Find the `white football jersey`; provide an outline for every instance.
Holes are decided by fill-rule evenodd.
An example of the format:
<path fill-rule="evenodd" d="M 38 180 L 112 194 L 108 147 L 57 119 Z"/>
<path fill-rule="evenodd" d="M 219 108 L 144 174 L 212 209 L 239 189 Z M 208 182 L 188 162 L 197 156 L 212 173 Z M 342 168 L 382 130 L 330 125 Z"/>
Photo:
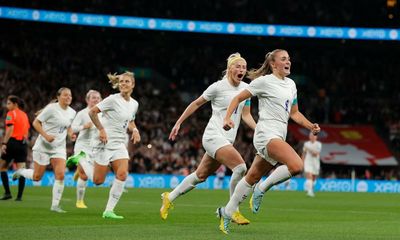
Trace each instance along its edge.
<path fill-rule="evenodd" d="M 316 163 L 318 163 L 320 159 L 320 157 L 319 153 L 321 152 L 322 146 L 321 142 L 317 141 L 316 140 L 313 144 L 311 141 L 307 141 L 306 143 L 305 141 L 303 148 L 303 152 L 305 152 L 305 162 Z M 318 156 L 313 156 L 310 151 L 317 152 L 318 154 Z"/>
<path fill-rule="evenodd" d="M 255 78 L 249 85 L 247 89 L 252 95 L 258 97 L 259 107 L 259 118 L 255 132 L 254 142 L 258 142 L 255 145 L 265 146 L 265 141 L 274 137 L 279 137 L 285 140 L 287 132 L 287 126 L 290 115 L 291 107 L 297 103 L 297 90 L 294 81 L 289 78 L 279 79 L 272 74 Z"/>
<path fill-rule="evenodd" d="M 139 106 L 138 102 L 132 98 L 127 101 L 118 93 L 109 96 L 96 105 L 102 113 L 101 122 L 106 132 L 108 137 L 108 141 L 105 146 L 100 141 L 98 135 L 92 142 L 92 147 L 104 147 L 108 149 L 119 149 L 120 145 L 126 146 L 126 135 L 128 126 L 130 122 L 134 120 Z"/>
<path fill-rule="evenodd" d="M 272 74 L 256 78 L 250 83 L 247 89 L 252 95 L 258 97 L 259 105 L 259 120 L 273 120 L 280 121 L 287 124 L 288 122 L 290 112 L 293 105 L 297 104 L 297 91 L 296 86 L 293 80 L 289 78 L 279 79 Z"/>
<path fill-rule="evenodd" d="M 222 136 L 232 143 L 234 142 L 241 119 L 242 110 L 245 105 L 250 106 L 250 99 L 247 100 L 240 103 L 233 113 L 231 118 L 235 124 L 234 128 L 233 128 L 228 131 L 223 130 L 223 120 L 225 116 L 228 107 L 232 99 L 242 91 L 242 90 L 247 88 L 248 84 L 244 82 L 240 82 L 239 86 L 235 86 L 231 85 L 225 76 L 223 79 L 216 82 L 211 85 L 206 89 L 202 95 L 202 97 L 208 101 L 211 101 L 212 111 L 212 115 L 204 132 L 203 137 L 211 138 L 216 135 Z"/>
<path fill-rule="evenodd" d="M 71 127 L 74 132 L 75 133 L 79 133 L 75 143 L 74 149 L 74 153 L 76 154 L 80 151 L 82 150 L 86 152 L 87 153 L 89 153 L 88 149 L 90 149 L 90 145 L 93 138 L 98 136 L 97 132 L 98 132 L 97 128 L 93 124 L 91 128 L 87 129 L 83 129 L 83 125 L 88 124 L 86 123 L 91 122 L 91 120 L 89 116 L 89 111 L 90 109 L 88 107 L 78 112 L 72 123 Z"/>
<path fill-rule="evenodd" d="M 42 124 L 42 128 L 47 134 L 55 137 L 54 141 L 50 143 L 41 135 L 39 135 L 32 149 L 36 151 L 43 152 L 52 153 L 66 151 L 66 142 L 67 130 L 70 126 L 77 112 L 70 107 L 66 109 L 61 108 L 58 102 L 47 105 L 37 117 L 37 118 Z"/>

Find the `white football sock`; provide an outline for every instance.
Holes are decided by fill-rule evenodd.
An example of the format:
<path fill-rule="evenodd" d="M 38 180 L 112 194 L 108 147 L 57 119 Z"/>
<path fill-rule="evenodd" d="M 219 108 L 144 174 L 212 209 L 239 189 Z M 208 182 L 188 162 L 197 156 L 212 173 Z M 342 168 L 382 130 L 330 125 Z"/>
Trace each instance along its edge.
<path fill-rule="evenodd" d="M 311 179 L 310 182 L 310 186 L 309 191 L 312 195 L 314 192 L 314 183 L 316 182 Z"/>
<path fill-rule="evenodd" d="M 125 181 L 121 181 L 115 178 L 112 186 L 109 193 L 109 198 L 106 207 L 105 211 L 113 211 L 120 198 L 122 194 L 124 189 Z"/>
<path fill-rule="evenodd" d="M 171 202 L 173 201 L 181 195 L 182 195 L 192 190 L 197 184 L 201 182 L 199 178 L 197 177 L 196 172 L 194 172 L 184 178 L 182 182 L 171 192 L 170 193 L 168 197 Z"/>
<path fill-rule="evenodd" d="M 59 206 L 60 200 L 61 200 L 64 188 L 64 181 L 62 180 L 55 180 L 54 183 L 52 191 L 52 206 Z"/>
<path fill-rule="evenodd" d="M 306 179 L 305 184 L 305 189 L 307 192 L 308 193 L 309 193 L 311 188 L 312 188 L 312 183 L 310 179 Z"/>
<path fill-rule="evenodd" d="M 264 192 L 268 191 L 271 187 L 275 185 L 285 181 L 291 177 L 292 176 L 288 169 L 286 165 L 281 165 L 272 172 L 271 175 L 268 176 L 267 179 L 258 185 L 260 191 Z"/>
<path fill-rule="evenodd" d="M 87 181 L 83 180 L 80 178 L 78 178 L 77 185 L 77 201 L 82 201 L 84 198 L 85 192 Z"/>
<path fill-rule="evenodd" d="M 239 164 L 239 165 L 232 169 L 232 175 L 230 181 L 230 196 L 232 196 L 235 190 L 235 188 L 239 181 L 242 179 L 245 174 L 247 170 L 246 164 L 242 163 L 244 164 Z"/>
<path fill-rule="evenodd" d="M 248 195 L 252 192 L 252 186 L 246 182 L 245 178 L 242 178 L 237 185 L 233 194 L 230 198 L 229 202 L 228 203 L 225 207 L 225 213 L 228 217 L 232 217 L 233 213 L 238 209 L 240 203 L 246 199 Z"/>

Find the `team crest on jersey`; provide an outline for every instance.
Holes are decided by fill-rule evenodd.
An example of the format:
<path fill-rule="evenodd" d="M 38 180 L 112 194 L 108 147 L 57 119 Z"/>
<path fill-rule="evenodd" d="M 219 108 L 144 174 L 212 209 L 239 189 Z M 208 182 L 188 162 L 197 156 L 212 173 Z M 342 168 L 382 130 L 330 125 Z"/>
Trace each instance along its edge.
<path fill-rule="evenodd" d="M 285 111 L 287 111 L 288 113 L 289 109 L 289 100 L 286 100 L 285 103 Z"/>
<path fill-rule="evenodd" d="M 12 119 L 11 116 L 7 116 L 6 119 L 7 120 L 11 120 Z"/>

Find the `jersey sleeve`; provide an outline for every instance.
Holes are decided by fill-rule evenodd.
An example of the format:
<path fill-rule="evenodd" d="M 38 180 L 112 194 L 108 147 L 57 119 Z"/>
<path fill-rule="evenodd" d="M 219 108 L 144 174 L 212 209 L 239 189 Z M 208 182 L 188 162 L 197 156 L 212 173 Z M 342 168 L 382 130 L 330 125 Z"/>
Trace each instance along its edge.
<path fill-rule="evenodd" d="M 101 111 L 103 112 L 104 111 L 110 110 L 114 108 L 113 106 L 114 104 L 113 95 L 109 96 L 96 105 L 100 110 Z"/>
<path fill-rule="evenodd" d="M 135 102 L 135 110 L 133 112 L 132 116 L 131 121 L 134 121 L 135 120 L 139 105 L 139 104 L 136 100 Z"/>
<path fill-rule="evenodd" d="M 53 111 L 53 106 L 54 105 L 50 104 L 46 106 L 37 117 L 37 118 L 40 122 L 44 122 L 48 120 L 51 116 Z"/>
<path fill-rule="evenodd" d="M 250 83 L 246 89 L 254 96 L 258 96 L 263 88 L 263 82 L 261 77 L 259 77 L 250 82 Z"/>
<path fill-rule="evenodd" d="M 297 95 L 297 89 L 295 84 L 294 83 L 292 89 L 293 95 L 293 99 L 292 106 L 296 105 L 298 104 Z"/>
<path fill-rule="evenodd" d="M 7 114 L 5 123 L 7 127 L 8 126 L 14 125 L 15 121 L 15 119 L 16 115 L 14 111 L 9 111 Z"/>
<path fill-rule="evenodd" d="M 213 100 L 216 96 L 218 88 L 217 90 L 217 84 L 218 82 L 211 84 L 204 92 L 203 91 L 202 97 L 208 101 L 209 101 Z"/>

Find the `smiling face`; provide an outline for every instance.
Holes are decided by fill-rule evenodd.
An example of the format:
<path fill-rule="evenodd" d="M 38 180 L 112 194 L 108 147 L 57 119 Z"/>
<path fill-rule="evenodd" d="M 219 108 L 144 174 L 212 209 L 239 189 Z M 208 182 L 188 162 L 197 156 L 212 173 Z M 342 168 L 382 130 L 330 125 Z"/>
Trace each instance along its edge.
<path fill-rule="evenodd" d="M 59 93 L 59 95 L 57 97 L 59 104 L 63 107 L 69 106 L 71 104 L 72 100 L 72 94 L 69 88 L 63 88 Z"/>
<path fill-rule="evenodd" d="M 271 62 L 271 67 L 274 75 L 278 76 L 278 77 L 282 78 L 282 79 L 290 74 L 291 63 L 290 58 L 288 52 L 283 50 L 276 53 L 273 60 Z"/>
<path fill-rule="evenodd" d="M 101 96 L 99 92 L 91 90 L 93 92 L 91 92 L 86 100 L 88 107 L 91 108 L 97 104 L 101 101 Z"/>
<path fill-rule="evenodd" d="M 130 95 L 132 92 L 135 86 L 135 82 L 134 78 L 126 74 L 123 74 L 119 76 L 118 83 L 119 90 L 122 94 L 126 94 Z"/>
<path fill-rule="evenodd" d="M 228 76 L 228 79 L 233 82 L 234 85 L 239 85 L 240 83 L 243 79 L 246 74 L 247 70 L 247 64 L 245 60 L 243 59 L 239 59 L 230 65 L 227 76 Z"/>

